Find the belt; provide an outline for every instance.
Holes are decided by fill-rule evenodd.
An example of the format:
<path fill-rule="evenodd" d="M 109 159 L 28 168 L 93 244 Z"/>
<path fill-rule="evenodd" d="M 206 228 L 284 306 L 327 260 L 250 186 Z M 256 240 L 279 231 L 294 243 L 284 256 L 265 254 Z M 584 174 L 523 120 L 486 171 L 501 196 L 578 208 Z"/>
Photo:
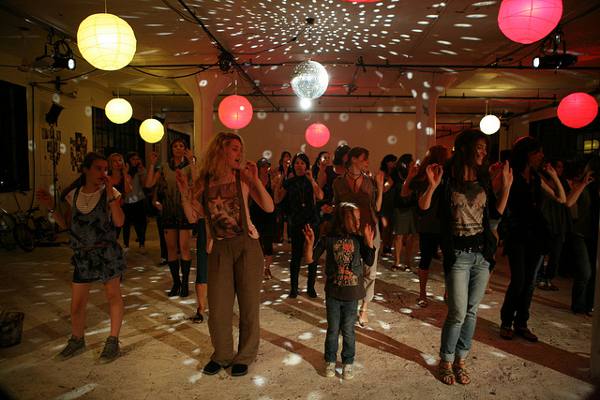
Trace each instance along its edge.
<path fill-rule="evenodd" d="M 468 247 L 460 248 L 455 248 L 455 251 L 459 251 L 467 253 L 481 253 L 483 250 L 483 245 L 479 245 L 479 246 Z"/>

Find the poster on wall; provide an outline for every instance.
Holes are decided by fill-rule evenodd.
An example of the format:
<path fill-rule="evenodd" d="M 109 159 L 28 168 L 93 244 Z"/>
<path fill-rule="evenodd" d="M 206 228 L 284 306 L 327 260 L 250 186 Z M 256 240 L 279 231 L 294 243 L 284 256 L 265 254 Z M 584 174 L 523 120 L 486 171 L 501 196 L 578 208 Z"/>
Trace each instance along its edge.
<path fill-rule="evenodd" d="M 76 132 L 75 137 L 70 139 L 71 167 L 73 172 L 79 172 L 82 163 L 84 158 L 87 153 L 87 139 L 81 132 Z"/>

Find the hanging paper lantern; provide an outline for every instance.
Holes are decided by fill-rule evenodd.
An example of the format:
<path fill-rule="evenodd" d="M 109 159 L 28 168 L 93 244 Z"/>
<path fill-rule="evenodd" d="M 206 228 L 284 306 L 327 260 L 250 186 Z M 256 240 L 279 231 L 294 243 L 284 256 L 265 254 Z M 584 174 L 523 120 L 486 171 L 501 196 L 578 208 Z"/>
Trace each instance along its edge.
<path fill-rule="evenodd" d="M 131 104 L 126 100 L 122 98 L 113 98 L 106 104 L 105 109 L 105 113 L 108 119 L 112 122 L 116 124 L 122 124 L 130 120 L 133 112 Z"/>
<path fill-rule="evenodd" d="M 503 34 L 513 41 L 524 44 L 529 44 L 542 39 L 552 32 L 558 24 L 562 16 L 563 8 L 562 0 L 503 0 L 498 15 L 498 25 Z"/>
<path fill-rule="evenodd" d="M 577 92 L 569 95 L 562 99 L 558 106 L 557 113 L 559 120 L 568 127 L 573 128 L 581 128 L 591 123 L 596 117 L 598 113 L 598 104 L 595 98 L 588 94 L 581 92 Z"/>
<path fill-rule="evenodd" d="M 155 143 L 161 140 L 164 135 L 164 128 L 161 122 L 152 118 L 150 118 L 143 121 L 139 128 L 140 135 L 145 142 L 150 143 Z"/>
<path fill-rule="evenodd" d="M 122 68 L 129 64 L 135 54 L 136 48 L 136 37 L 130 25 L 124 20 L 114 15 L 105 13 L 91 15 L 84 19 L 79 26 L 77 34 L 77 43 L 82 56 L 88 63 L 97 68 L 103 70 L 117 70 Z"/>
<path fill-rule="evenodd" d="M 324 124 L 318 123 L 313 123 L 306 129 L 305 136 L 306 142 L 313 147 L 318 148 L 325 146 L 328 142 L 330 138 L 330 132 L 328 128 Z"/>
<path fill-rule="evenodd" d="M 480 130 L 487 135 L 491 135 L 495 133 L 500 129 L 501 123 L 500 119 L 494 115 L 490 114 L 483 117 L 480 122 Z"/>
<path fill-rule="evenodd" d="M 247 126 L 251 121 L 253 114 L 253 109 L 251 104 L 245 97 L 237 95 L 231 95 L 224 98 L 221 102 L 218 109 L 219 120 L 227 127 L 231 129 L 241 129 Z"/>
<path fill-rule="evenodd" d="M 294 92 L 299 98 L 315 99 L 324 94 L 328 86 L 329 78 L 327 71 L 320 63 L 311 60 L 300 63 L 296 66 L 291 77 L 291 85 Z"/>

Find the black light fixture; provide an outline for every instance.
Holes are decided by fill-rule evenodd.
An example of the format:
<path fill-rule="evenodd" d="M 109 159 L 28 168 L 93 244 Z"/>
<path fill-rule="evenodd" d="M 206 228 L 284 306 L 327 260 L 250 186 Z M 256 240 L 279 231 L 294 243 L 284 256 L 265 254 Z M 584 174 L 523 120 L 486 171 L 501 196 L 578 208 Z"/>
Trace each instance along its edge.
<path fill-rule="evenodd" d="M 73 54 L 72 50 L 68 44 L 64 39 L 60 39 L 53 43 L 53 55 L 52 57 L 54 61 L 52 66 L 56 69 L 65 69 L 74 70 L 76 67 L 76 61 Z"/>
<path fill-rule="evenodd" d="M 577 56 L 573 54 L 567 53 L 566 46 L 566 42 L 564 39 L 564 33 L 558 26 L 552 33 L 545 38 L 540 47 L 540 54 L 532 59 L 532 66 L 537 69 L 555 69 L 566 68 L 575 64 L 578 60 Z M 558 50 L 562 46 L 562 52 Z"/>

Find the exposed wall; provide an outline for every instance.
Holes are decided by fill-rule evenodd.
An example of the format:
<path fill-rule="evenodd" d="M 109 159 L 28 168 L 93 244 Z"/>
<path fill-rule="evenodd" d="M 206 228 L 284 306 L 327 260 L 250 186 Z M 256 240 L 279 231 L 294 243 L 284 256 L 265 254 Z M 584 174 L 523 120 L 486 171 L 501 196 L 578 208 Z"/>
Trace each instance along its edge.
<path fill-rule="evenodd" d="M 265 152 L 270 152 L 272 162 L 276 164 L 282 151 L 287 150 L 293 153 L 304 150 L 309 157 L 312 163 L 321 150 L 333 151 L 340 141 L 345 141 L 351 146 L 360 146 L 369 149 L 371 170 L 376 170 L 382 158 L 389 153 L 400 155 L 404 153 L 414 153 L 415 147 L 415 127 L 414 116 L 409 114 L 392 115 L 388 114 L 306 113 L 259 113 L 254 114 L 252 122 L 245 128 L 239 131 L 245 141 L 247 158 L 254 161 L 261 157 Z M 314 148 L 306 143 L 305 136 L 305 129 L 314 122 L 322 122 L 329 128 L 331 136 L 328 144 L 321 148 Z M 215 115 L 215 131 L 229 130 L 223 126 Z"/>
<path fill-rule="evenodd" d="M 65 153 L 61 155 L 57 168 L 59 180 L 59 187 L 64 187 L 74 180 L 78 174 L 72 169 L 70 150 L 71 145 L 70 140 L 74 139 L 76 131 L 80 133 L 87 139 L 87 151 L 93 150 L 91 106 L 103 108 L 112 95 L 111 91 L 89 80 L 82 80 L 64 86 L 63 91 L 69 93 L 77 90 L 77 96 L 62 95 L 56 98 L 52 90 L 48 91 L 37 87 L 33 91 L 33 102 L 34 114 L 32 119 L 32 89 L 29 83 L 53 80 L 52 76 L 45 76 L 35 73 L 28 73 L 19 71 L 15 68 L 0 68 L 0 79 L 27 87 L 28 129 L 27 134 L 31 143 L 35 141 L 35 153 L 30 144 L 30 186 L 33 188 L 42 186 L 48 188 L 52 182 L 52 164 L 46 150 L 46 141 L 42 139 L 42 128 L 49 128 L 44 118 L 53 101 L 53 96 L 64 108 L 59 117 L 57 130 L 61 130 L 61 140 Z M 0 193 L 0 206 L 10 211 L 17 209 L 12 193 Z M 21 206 L 25 208 L 29 207 L 33 191 L 28 191 L 25 195 L 17 194 Z M 148 113 L 143 105 L 133 104 L 134 116 L 138 118 L 143 118 Z M 4 64 L 19 65 L 22 60 L 6 54 L 0 54 Z M 42 86 L 52 88 L 51 84 Z"/>

